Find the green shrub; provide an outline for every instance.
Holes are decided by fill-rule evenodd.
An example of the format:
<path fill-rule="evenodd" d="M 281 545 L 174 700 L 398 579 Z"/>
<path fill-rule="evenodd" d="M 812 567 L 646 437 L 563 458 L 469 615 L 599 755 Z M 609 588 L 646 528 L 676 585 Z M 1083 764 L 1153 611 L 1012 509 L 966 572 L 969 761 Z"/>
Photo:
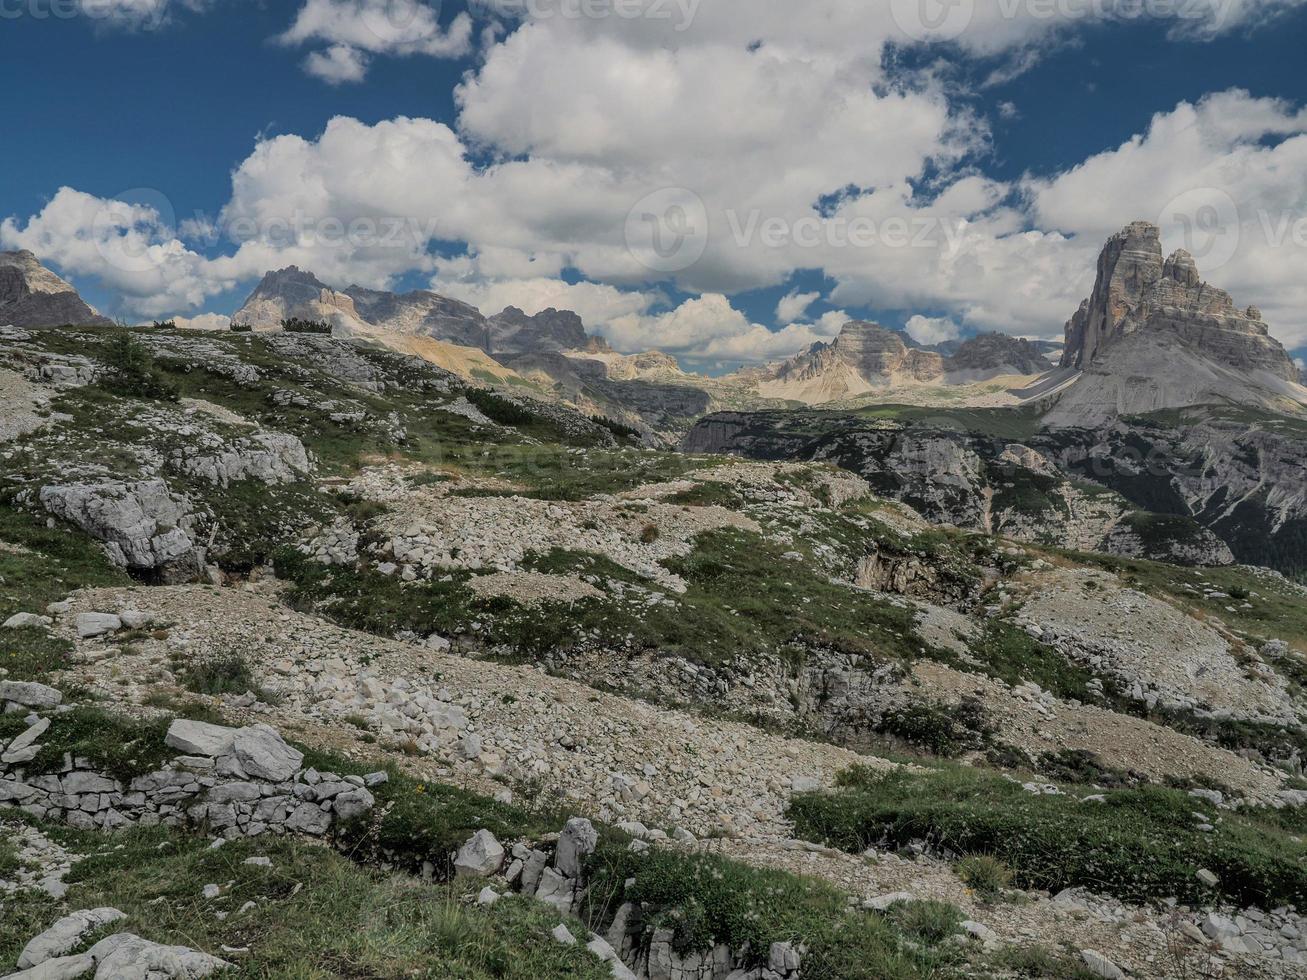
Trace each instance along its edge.
<path fill-rule="evenodd" d="M 253 326 L 248 324 L 240 324 L 232 323 L 229 328 L 232 333 L 253 333 Z"/>
<path fill-rule="evenodd" d="M 457 978 L 463 980 L 538 980 L 557 977 L 572 980 L 608 980 L 611 970 L 581 945 L 566 946 L 550 940 L 549 931 L 562 920 L 577 936 L 584 936 L 581 924 L 542 904 L 508 895 L 488 908 L 473 901 L 483 881 L 432 885 L 360 865 L 314 842 L 269 835 L 256 839 L 229 841 L 225 847 L 211 850 L 205 837 L 168 828 L 132 828 L 111 836 L 58 828 L 56 838 L 82 856 L 66 878 L 87 907 L 111 906 L 128 916 L 108 931 L 126 930 L 155 942 L 186 945 L 236 961 L 236 968 L 218 975 L 236 978 Z M 0 962 L 12 964 L 27 941 L 67 912 L 67 907 L 34 890 L 7 904 L 0 932 Z M 211 882 L 221 883 L 221 896 L 205 899 L 202 887 Z M 245 864 L 254 855 L 270 859 L 271 868 Z M 222 946 L 247 947 L 242 954 L 225 954 Z M 257 912 L 240 911 L 247 902 L 257 903 Z M 103 934 L 88 936 L 83 949 Z"/>
<path fill-rule="evenodd" d="M 589 420 L 607 429 L 620 439 L 636 439 L 641 435 L 640 430 L 602 415 L 591 415 Z"/>
<path fill-rule="evenodd" d="M 1148 776 L 1132 771 L 1116 769 L 1105 765 L 1096 754 L 1088 750 L 1064 748 L 1054 753 L 1043 753 L 1038 762 L 1038 771 L 1052 780 L 1081 784 L 1089 784 L 1113 788 L 1143 785 L 1149 782 Z"/>
<path fill-rule="evenodd" d="M 955 864 L 954 871 L 962 881 L 977 893 L 986 898 L 996 898 L 1012 885 L 1013 872 L 1004 862 L 990 855 L 974 855 L 962 859 Z"/>
<path fill-rule="evenodd" d="M 1014 946 L 1001 949 L 994 957 L 995 966 L 1001 970 L 1022 977 L 1038 978 L 1038 980 L 1097 980 L 1101 975 L 1088 970 L 1079 960 L 1056 954 L 1041 946 L 1018 947 Z"/>
<path fill-rule="evenodd" d="M 104 369 L 98 381 L 100 387 L 115 394 L 132 397 L 176 402 L 180 397 L 175 385 L 159 371 L 149 350 L 126 329 L 112 332 L 102 351 L 101 357 Z"/>
<path fill-rule="evenodd" d="M 950 904 L 933 900 L 895 902 L 888 911 L 888 916 L 893 923 L 908 936 L 929 945 L 936 945 L 959 931 L 962 914 L 956 907 Z"/>
<path fill-rule="evenodd" d="M 237 653 L 229 653 L 203 660 L 186 663 L 181 670 L 185 688 L 195 693 L 213 696 L 259 691 L 259 686 L 246 659 Z"/>
<path fill-rule="evenodd" d="M 537 421 L 537 417 L 526 409 L 486 389 L 469 388 L 466 392 L 466 396 L 470 402 L 488 418 L 501 425 L 510 426 L 528 425 Z"/>
<path fill-rule="evenodd" d="M 117 586 L 131 582 L 125 574 L 111 566 L 101 545 L 80 530 L 60 525 L 49 527 L 43 519 L 0 502 L 0 540 L 16 547 L 0 549 L 0 583 L 22 584 L 19 590 L 0 589 L 0 623 L 19 612 L 42 612 L 45 606 L 66 596 L 72 589 Z M 47 681 L 51 673 L 68 667 L 72 643 L 40 627 L 4 631 L 0 636 L 0 666 L 8 679 Z"/>
<path fill-rule="evenodd" d="M 969 751 L 985 748 L 994 730 L 989 723 L 983 705 L 977 698 L 963 698 L 957 705 L 915 701 L 886 713 L 881 720 L 877 730 L 898 738 L 912 746 L 942 757 L 953 757 Z"/>
<path fill-rule="evenodd" d="M 924 839 L 963 855 L 990 855 L 1010 866 L 1019 887 L 1057 891 L 1070 886 L 1086 887 L 1140 903 L 1170 897 L 1192 903 L 1210 899 L 1195 873 L 1205 866 L 1217 875 L 1222 896 L 1244 907 L 1307 904 L 1307 844 L 1255 814 L 1221 814 L 1219 833 L 1200 833 L 1194 812 L 1211 808 L 1179 791 L 1152 786 L 1109 792 L 1102 802 L 1083 802 L 1071 795 L 1031 795 L 1018 783 L 987 772 L 957 768 L 917 774 L 900 770 L 880 777 L 864 769 L 843 774 L 836 792 L 796 795 L 789 810 L 799 837 L 859 852 L 872 845 L 901 846 Z"/>
<path fill-rule="evenodd" d="M 585 911 L 592 924 L 605 922 L 621 902 L 646 903 L 654 926 L 670 928 L 677 951 L 704 951 L 719 942 L 738 950 L 748 947 L 755 965 L 765 965 L 772 942 L 802 942 L 809 950 L 803 961 L 804 980 L 922 980 L 936 975 L 930 953 L 905 951 L 889 921 L 877 916 L 848 910 L 842 894 L 824 882 L 772 870 L 755 868 L 714 855 L 655 849 L 641 855 L 632 855 L 615 835 L 606 833 L 588 865 L 590 884 Z M 923 920 L 920 925 L 928 928 L 934 924 Z"/>
<path fill-rule="evenodd" d="M 124 779 L 156 769 L 177 754 L 163 744 L 168 720 L 138 721 L 93 707 L 78 706 L 69 711 L 52 715 L 50 727 L 40 741 L 40 752 L 26 767 L 30 775 L 62 772 L 65 754 L 90 759 L 94 766 Z M 0 741 L 14 737 L 27 728 L 22 715 L 0 716 Z"/>

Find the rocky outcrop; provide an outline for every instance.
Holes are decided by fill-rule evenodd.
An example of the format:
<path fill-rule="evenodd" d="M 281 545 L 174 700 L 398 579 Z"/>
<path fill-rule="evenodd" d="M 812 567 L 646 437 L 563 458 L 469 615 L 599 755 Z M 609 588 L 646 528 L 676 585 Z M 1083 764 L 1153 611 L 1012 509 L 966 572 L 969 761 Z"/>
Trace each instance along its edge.
<path fill-rule="evenodd" d="M 180 472 L 194 476 L 226 488 L 232 483 L 251 479 L 269 485 L 289 484 L 304 479 L 313 471 L 303 443 L 293 435 L 276 432 L 260 432 L 249 437 L 227 442 L 216 436 L 204 441 L 214 445 L 189 447 L 177 450 L 169 463 Z"/>
<path fill-rule="evenodd" d="M 1060 430 L 1041 437 L 1041 445 L 1063 471 L 1106 485 L 1140 508 L 1191 518 L 1215 533 L 1242 563 L 1263 565 L 1293 574 L 1307 569 L 1307 448 L 1297 427 L 1275 416 L 1255 417 L 1245 410 L 1189 409 L 1172 419 L 1119 419 L 1097 430 L 1077 429 Z"/>
<path fill-rule="evenodd" d="M 922 422 L 884 422 L 870 425 L 860 416 L 813 412 L 724 413 L 703 418 L 680 444 L 683 451 L 733 454 L 756 460 L 825 461 L 862 476 L 878 494 L 908 504 L 931 521 L 1003 536 L 1081 550 L 1102 551 L 1189 563 L 1218 565 L 1231 563 L 1230 550 L 1215 537 L 1207 534 L 1191 514 L 1181 511 L 1170 521 L 1145 521 L 1146 533 L 1127 534 L 1117 529 L 1136 509 L 1118 494 L 1074 481 L 1076 471 L 1059 464 L 1060 443 L 1044 444 L 1044 437 L 1031 438 L 1031 445 Z M 887 581 L 883 567 L 868 567 L 867 575 Z"/>
<path fill-rule="evenodd" d="M 23 953 L 31 965 L 10 976 L 8 980 L 70 980 L 79 976 L 99 980 L 162 980 L 166 978 L 193 980 L 231 969 L 232 963 L 184 946 L 158 944 L 131 933 L 122 932 L 110 935 L 98 941 L 84 953 L 54 956 Z M 74 949 L 83 944 L 82 940 L 100 925 L 126 918 L 122 912 L 109 908 L 82 911 L 59 921 L 45 933 L 33 939 L 32 944 L 46 941 L 48 933 L 69 926 L 69 920 L 77 918 L 96 923 L 75 936 Z"/>
<path fill-rule="evenodd" d="M 1158 226 L 1138 221 L 1108 241 L 1100 257 L 1095 290 L 1067 324 L 1063 368 L 1084 372 L 1071 387 L 1056 396 L 1044 420 L 1053 427 L 1094 426 L 1115 417 L 1202 404 L 1245 404 L 1292 412 L 1307 410 L 1307 389 L 1300 384 L 1299 370 L 1281 344 L 1273 338 L 1257 307 L 1238 309 L 1228 293 L 1202 281 L 1193 257 L 1182 249 L 1164 260 Z"/>
<path fill-rule="evenodd" d="M 488 342 L 487 349 L 491 354 L 505 354 L 586 349 L 589 341 L 581 319 L 576 313 L 548 308 L 530 317 L 520 309 L 510 306 L 487 321 Z"/>
<path fill-rule="evenodd" d="M 172 492 L 162 479 L 146 479 L 134 482 L 110 481 L 47 485 L 40 488 L 37 501 L 50 513 L 74 524 L 103 543 L 110 560 L 121 568 L 150 574 L 165 582 L 191 581 L 199 575 L 204 565 L 203 550 L 192 537 L 196 519 L 190 500 Z"/>
<path fill-rule="evenodd" d="M 21 327 L 72 325 L 111 325 L 112 321 L 102 316 L 92 307 L 83 301 L 73 286 L 43 266 L 31 251 L 21 250 L 10 252 L 0 252 L 0 323 Z"/>

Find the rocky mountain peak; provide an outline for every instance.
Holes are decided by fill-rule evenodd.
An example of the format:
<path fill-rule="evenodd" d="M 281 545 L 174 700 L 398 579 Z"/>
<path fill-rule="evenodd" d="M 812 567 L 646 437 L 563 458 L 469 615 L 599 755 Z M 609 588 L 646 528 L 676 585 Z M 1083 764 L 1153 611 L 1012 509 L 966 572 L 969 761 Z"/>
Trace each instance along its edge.
<path fill-rule="evenodd" d="M 1229 293 L 1203 281 L 1193 255 L 1180 249 L 1163 261 L 1159 229 L 1147 223 L 1134 223 L 1108 241 L 1101 254 L 1094 291 L 1067 324 L 1063 367 L 1082 371 L 1072 386 L 1057 395 L 1053 409 L 1044 415 L 1046 425 L 1064 427 L 1093 427 L 1115 417 L 1197 405 L 1242 404 L 1284 412 L 1300 412 L 1307 403 L 1307 391 L 1301 385 L 1299 371 L 1284 347 L 1273 338 L 1257 307 L 1238 309 Z"/>
<path fill-rule="evenodd" d="M 345 333 L 353 333 L 363 325 L 350 296 L 331 289 L 310 272 L 291 265 L 267 273 L 243 305 L 232 317 L 232 322 L 265 330 L 277 328 L 284 319 L 294 318 L 326 322 Z"/>
<path fill-rule="evenodd" d="M 19 327 L 96 324 L 106 325 L 112 322 L 83 301 L 74 287 L 42 264 L 33 253 L 27 250 L 0 252 L 0 323 Z"/>
<path fill-rule="evenodd" d="M 1129 313 L 1139 305 L 1146 289 L 1162 277 L 1164 265 L 1159 227 L 1153 224 L 1141 221 L 1132 223 L 1106 243 L 1099 257 L 1096 281 L 1093 292 L 1067 324 L 1063 366 L 1082 368 L 1092 361 L 1100 348 L 1120 331 L 1121 325 Z"/>
<path fill-rule="evenodd" d="M 1233 369 L 1266 371 L 1282 380 L 1297 382 L 1298 373 L 1285 349 L 1271 337 L 1258 308 L 1237 309 L 1230 294 L 1203 281 L 1193 255 L 1181 248 L 1163 261 L 1159 227 L 1146 222 L 1134 222 L 1108 241 L 1100 255 L 1095 290 L 1066 325 L 1066 343 L 1062 365 L 1085 370 L 1101 359 L 1110 348 L 1135 332 L 1165 333 L 1168 341 L 1179 342 L 1198 354 Z"/>
<path fill-rule="evenodd" d="M 505 354 L 585 349 L 590 339 L 579 315 L 572 311 L 547 308 L 530 317 L 518 307 L 510 306 L 488 320 L 488 351 L 492 354 Z"/>
<path fill-rule="evenodd" d="M 813 403 L 832 401 L 864 394 L 875 389 L 940 381 L 944 376 L 944 358 L 940 354 L 909 347 L 902 334 L 868 321 L 849 321 L 830 344 L 818 344 L 776 368 L 772 377 L 760 383 L 759 390 L 768 397 L 787 398 Z"/>
<path fill-rule="evenodd" d="M 983 375 L 1005 374 L 1024 375 L 1040 374 L 1050 369 L 1051 365 L 1038 346 L 1030 341 L 999 333 L 987 333 L 965 340 L 945 362 L 946 370 L 951 374 L 965 372 Z"/>

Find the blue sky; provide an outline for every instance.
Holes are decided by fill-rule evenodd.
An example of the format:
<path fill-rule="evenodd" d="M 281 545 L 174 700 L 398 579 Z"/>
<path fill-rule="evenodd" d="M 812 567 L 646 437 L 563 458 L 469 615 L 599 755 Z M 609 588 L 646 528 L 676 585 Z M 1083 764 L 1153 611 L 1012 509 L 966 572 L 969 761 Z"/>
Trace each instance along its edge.
<path fill-rule="evenodd" d="M 1065 0 L 1065 23 L 982 14 L 959 37 L 916 43 L 882 14 L 859 13 L 850 0 L 819 0 L 806 9 L 816 25 L 796 26 L 780 1 L 702 0 L 684 31 L 644 22 L 519 15 L 474 7 L 464 44 L 455 31 L 463 7 L 403 7 L 414 0 L 96 0 L 120 16 L 42 17 L 51 0 L 7 0 L 0 20 L 0 76 L 11 94 L 7 130 L 20 135 L 0 154 L 0 237 L 3 247 L 32 247 L 103 309 L 128 318 L 232 312 L 268 265 L 309 266 L 332 285 L 432 286 L 493 311 L 504 304 L 573 306 L 623 349 L 663 346 L 705 367 L 778 356 L 829 335 L 844 316 L 908 325 L 924 339 L 991 329 L 1054 337 L 1092 280 L 1092 257 L 1110 232 L 1135 217 L 1185 225 L 1167 203 L 1204 207 L 1206 193 L 1236 205 L 1228 218 L 1245 229 L 1235 254 L 1213 253 L 1215 269 L 1199 268 L 1242 303 L 1257 303 L 1294 348 L 1307 342 L 1306 251 L 1292 242 L 1307 197 L 1307 5 L 1298 0 L 1223 0 L 1223 22 L 1078 16 L 1081 6 Z M 711 230 L 703 256 L 686 268 L 651 267 L 630 247 L 629 211 L 646 194 L 671 185 L 691 191 Z M 405 248 L 331 247 L 287 241 L 284 235 L 257 243 L 230 227 L 242 214 L 263 237 L 269 216 L 406 221 Z M 824 193 L 849 203 L 837 219 L 877 224 L 898 218 L 924 230 L 922 249 L 892 248 L 884 240 L 852 249 L 823 227 L 814 246 L 795 245 L 792 234 Z M 781 245 L 763 245 L 734 231 L 751 214 L 784 225 Z M 336 51 L 349 80 L 310 73 L 305 59 Z M 378 15 L 408 30 L 419 16 L 435 28 L 377 37 Z M 158 255 L 127 263 L 114 257 L 123 240 Z M 333 142 L 323 131 L 337 117 L 358 121 Z M 294 44 L 274 40 L 299 24 Z"/>

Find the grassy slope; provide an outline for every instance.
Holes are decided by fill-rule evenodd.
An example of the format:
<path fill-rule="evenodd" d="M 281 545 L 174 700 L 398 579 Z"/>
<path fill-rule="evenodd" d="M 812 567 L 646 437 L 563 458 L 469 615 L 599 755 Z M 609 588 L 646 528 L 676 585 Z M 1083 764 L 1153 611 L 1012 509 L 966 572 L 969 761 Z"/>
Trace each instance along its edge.
<path fill-rule="evenodd" d="M 596 980 L 610 976 L 606 967 L 581 948 L 555 944 L 548 932 L 563 919 L 551 908 L 521 899 L 506 899 L 487 909 L 470 903 L 482 883 L 425 884 L 414 878 L 371 870 L 316 844 L 287 839 L 234 842 L 214 851 L 205 839 L 162 828 L 130 830 L 109 837 L 45 828 L 73 852 L 92 855 L 76 865 L 67 879 L 74 907 L 114 906 L 129 916 L 112 930 L 130 931 L 157 942 L 186 944 L 231 959 L 240 969 L 223 976 L 304 978 L 413 976 L 470 980 L 560 978 Z M 0 964 L 12 964 L 25 942 L 63 914 L 57 902 L 33 896 L 9 905 L 0 928 Z M 210 882 L 223 888 L 218 899 L 204 899 L 201 891 Z M 271 868 L 243 864 L 251 856 L 269 857 Z M 247 953 L 223 954 L 223 946 L 249 949 Z M 583 937 L 583 927 L 572 922 L 573 933 Z M 255 903 L 253 910 L 239 911 L 246 901 Z"/>
<path fill-rule="evenodd" d="M 96 543 L 78 531 L 60 527 L 52 529 L 32 516 L 0 503 L 0 623 L 19 611 L 41 614 L 49 603 L 59 600 L 76 588 L 126 584 L 127 578 L 111 566 Z M 19 630 L 5 630 L 0 636 L 0 665 L 11 679 L 29 679 L 61 666 L 70 648 L 67 642 L 50 637 L 44 629 L 28 628 Z"/>
<path fill-rule="evenodd" d="M 567 815 L 504 804 L 451 786 L 422 782 L 391 767 L 372 816 L 341 829 L 333 851 L 318 844 L 270 838 L 231 843 L 215 852 L 204 838 L 162 828 L 128 830 L 109 837 L 36 824 L 76 853 L 94 855 L 69 876 L 75 906 L 113 905 L 133 917 L 121 927 L 162 942 L 180 942 L 217 953 L 220 946 L 251 946 L 241 976 L 599 977 L 586 957 L 554 947 L 544 936 L 561 917 L 531 902 L 508 900 L 489 911 L 466 907 L 478 887 L 450 881 L 449 855 L 477 829 L 487 828 L 501 840 L 536 839 L 560 826 Z M 956 956 L 905 948 L 900 930 L 877 918 L 847 911 L 844 896 L 826 884 L 719 859 L 659 850 L 640 858 L 626 850 L 626 836 L 603 827 L 600 849 L 588 869 L 594 884 L 584 915 L 589 927 L 602 930 L 623 901 L 646 902 L 656 922 L 673 927 L 682 950 L 722 941 L 749 945 L 763 961 L 772 941 L 801 941 L 812 950 L 810 978 L 821 980 L 925 980 Z M 87 756 L 124 778 L 152 769 L 169 753 L 162 744 L 165 720 L 140 724 L 96 709 L 78 708 L 55 719 L 32 771 L 57 768 L 65 751 Z M 9 962 L 24 942 L 60 915 L 56 902 L 34 895 L 14 905 L 0 929 L 0 963 Z M 327 772 L 362 774 L 379 766 L 307 749 L 305 763 Z M 379 864 L 415 872 L 428 860 L 435 864 L 435 885 L 374 870 Z M 224 887 L 219 900 L 203 900 L 200 892 L 210 882 Z M 273 869 L 244 865 L 245 856 L 270 856 Z M 0 737 L 22 728 L 18 719 L 1 719 Z M 4 818 L 36 822 L 11 810 Z M 236 915 L 247 900 L 260 908 Z M 573 934 L 583 937 L 588 927 L 574 923 Z M 214 911 L 234 913 L 223 921 Z"/>
<path fill-rule="evenodd" d="M 1197 904 L 1219 896 L 1248 907 L 1307 904 L 1307 844 L 1256 811 L 1218 814 L 1212 806 L 1178 791 L 1152 787 L 1108 792 L 1103 802 L 1082 802 L 1074 795 L 1031 795 L 1018 783 L 987 772 L 943 767 L 921 775 L 898 772 L 884 777 L 860 769 L 846 773 L 838 790 L 795 797 L 791 810 L 800 836 L 856 851 L 884 843 L 901 846 L 923 838 L 962 854 L 991 854 L 1010 865 L 1020 886 L 1055 890 L 1076 885 L 1138 902 L 1174 897 Z M 1212 870 L 1221 881 L 1213 892 L 1195 878 L 1200 867 Z M 1196 811 L 1217 828 L 1210 833 L 1199 832 Z"/>

